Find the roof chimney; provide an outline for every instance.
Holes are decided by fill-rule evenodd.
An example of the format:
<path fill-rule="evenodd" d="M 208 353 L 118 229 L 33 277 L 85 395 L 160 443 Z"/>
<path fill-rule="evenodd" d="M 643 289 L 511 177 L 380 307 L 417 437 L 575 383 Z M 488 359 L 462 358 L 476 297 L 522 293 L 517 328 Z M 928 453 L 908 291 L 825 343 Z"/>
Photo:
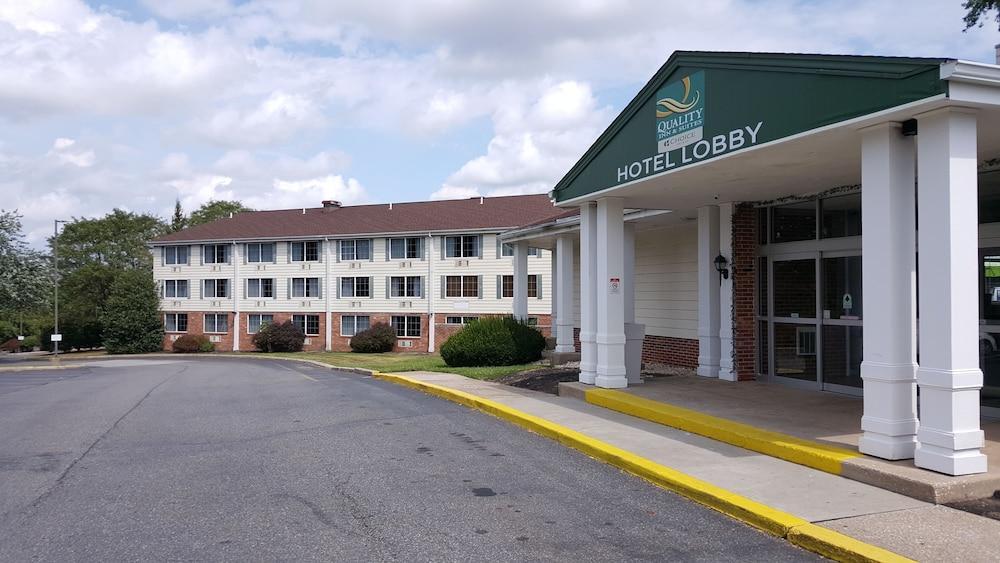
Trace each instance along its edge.
<path fill-rule="evenodd" d="M 323 200 L 321 205 L 325 208 L 340 208 L 342 205 L 340 201 L 334 200 Z"/>
<path fill-rule="evenodd" d="M 482 196 L 480 196 L 479 200 L 480 205 L 483 205 L 484 203 L 484 197 Z"/>

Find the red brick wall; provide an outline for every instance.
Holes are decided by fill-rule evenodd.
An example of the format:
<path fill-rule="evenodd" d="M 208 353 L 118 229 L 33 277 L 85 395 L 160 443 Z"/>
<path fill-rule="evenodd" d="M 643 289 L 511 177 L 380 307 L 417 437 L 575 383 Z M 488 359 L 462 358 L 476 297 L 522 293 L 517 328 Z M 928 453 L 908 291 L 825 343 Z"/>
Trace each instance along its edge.
<path fill-rule="evenodd" d="M 234 327 L 234 314 L 228 312 L 228 331 L 223 334 L 205 334 L 210 337 L 219 337 L 222 341 L 214 343 L 216 352 L 229 352 L 233 351 Z M 323 351 L 325 340 L 325 314 L 319 312 L 319 336 L 307 336 L 307 342 L 302 348 L 306 351 Z M 253 335 L 247 333 L 247 313 L 240 313 L 240 351 L 255 351 L 252 342 Z M 194 312 L 188 311 L 188 329 L 186 334 L 204 334 L 204 311 Z M 274 322 L 281 323 L 291 320 L 293 313 L 270 311 L 266 313 L 274 316 Z M 172 351 L 172 337 L 179 333 L 167 333 L 164 338 L 164 351 Z"/>
<path fill-rule="evenodd" d="M 739 204 L 734 208 L 732 241 L 733 245 L 732 270 L 733 288 L 733 332 L 734 366 L 739 381 L 756 379 L 756 285 L 757 275 L 756 271 L 758 243 L 757 228 L 757 211 L 751 204 Z"/>
<path fill-rule="evenodd" d="M 642 361 L 646 363 L 655 363 L 682 367 L 697 368 L 699 345 L 697 339 L 691 339 L 646 335 L 643 342 Z M 574 346 L 577 353 L 581 352 L 580 335 L 580 328 L 574 328 Z"/>
<path fill-rule="evenodd" d="M 447 324 L 445 321 L 447 316 L 459 316 L 457 312 L 453 314 L 435 313 L 436 329 L 436 344 L 438 348 L 451 336 L 462 329 L 462 325 Z M 537 318 L 538 323 L 536 327 L 544 336 L 549 337 L 551 334 L 551 315 L 541 315 L 531 314 L 530 317 Z M 481 317 L 487 315 L 481 315 L 473 313 L 469 313 L 462 316 L 476 316 Z"/>

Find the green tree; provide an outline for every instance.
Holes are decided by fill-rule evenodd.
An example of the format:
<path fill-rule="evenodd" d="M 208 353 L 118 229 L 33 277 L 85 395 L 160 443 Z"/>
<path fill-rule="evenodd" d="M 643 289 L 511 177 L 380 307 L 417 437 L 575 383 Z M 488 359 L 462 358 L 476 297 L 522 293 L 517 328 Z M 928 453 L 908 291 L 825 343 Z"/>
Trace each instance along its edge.
<path fill-rule="evenodd" d="M 11 212 L 0 210 L 0 310 L 19 318 L 26 313 L 35 312 L 45 306 L 52 291 L 51 261 L 48 256 L 32 249 L 26 243 L 22 232 L 21 217 L 16 211 Z"/>
<path fill-rule="evenodd" d="M 108 352 L 114 354 L 132 354 L 158 351 L 162 349 L 164 333 L 159 314 L 160 303 L 156 285 L 149 270 L 125 270 L 116 276 L 101 316 L 103 343 Z"/>
<path fill-rule="evenodd" d="M 962 5 L 966 12 L 964 17 L 965 31 L 975 26 L 982 27 L 989 19 L 989 12 L 996 11 L 994 19 L 998 25 L 998 30 L 1000 30 L 1000 0 L 967 0 Z"/>
<path fill-rule="evenodd" d="M 187 221 L 186 226 L 191 227 L 230 217 L 230 214 L 235 214 L 254 210 L 244 206 L 241 202 L 237 201 L 219 200 L 221 201 L 210 200 L 191 213 Z"/>
<path fill-rule="evenodd" d="M 173 216 L 171 220 L 170 228 L 171 232 L 175 232 L 184 229 L 188 219 L 184 216 L 182 207 L 178 198 L 175 202 L 175 206 Z"/>

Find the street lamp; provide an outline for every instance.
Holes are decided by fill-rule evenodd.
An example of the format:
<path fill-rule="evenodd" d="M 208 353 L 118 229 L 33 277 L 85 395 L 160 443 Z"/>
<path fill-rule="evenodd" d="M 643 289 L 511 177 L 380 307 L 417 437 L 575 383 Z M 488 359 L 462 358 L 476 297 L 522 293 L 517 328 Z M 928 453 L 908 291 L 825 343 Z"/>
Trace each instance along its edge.
<path fill-rule="evenodd" d="M 53 347 L 54 358 L 58 361 L 59 347 L 59 343 L 61 340 L 61 335 L 59 331 L 59 281 L 58 258 L 58 247 L 59 223 L 65 223 L 68 221 L 55 219 L 54 224 L 53 253 L 54 273 L 54 318 Z"/>

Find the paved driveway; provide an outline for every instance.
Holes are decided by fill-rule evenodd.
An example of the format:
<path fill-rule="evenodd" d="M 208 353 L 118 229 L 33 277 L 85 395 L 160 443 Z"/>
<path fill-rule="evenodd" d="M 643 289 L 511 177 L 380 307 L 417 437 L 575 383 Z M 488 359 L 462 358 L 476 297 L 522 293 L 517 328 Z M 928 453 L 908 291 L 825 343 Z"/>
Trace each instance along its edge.
<path fill-rule="evenodd" d="M 645 560 L 768 561 L 816 560 L 814 556 L 553 442 L 486 415 L 390 383 L 298 364 L 222 359 L 106 359 L 69 371 L 0 372 L 0 561 L 239 560 L 451 560 Z"/>

